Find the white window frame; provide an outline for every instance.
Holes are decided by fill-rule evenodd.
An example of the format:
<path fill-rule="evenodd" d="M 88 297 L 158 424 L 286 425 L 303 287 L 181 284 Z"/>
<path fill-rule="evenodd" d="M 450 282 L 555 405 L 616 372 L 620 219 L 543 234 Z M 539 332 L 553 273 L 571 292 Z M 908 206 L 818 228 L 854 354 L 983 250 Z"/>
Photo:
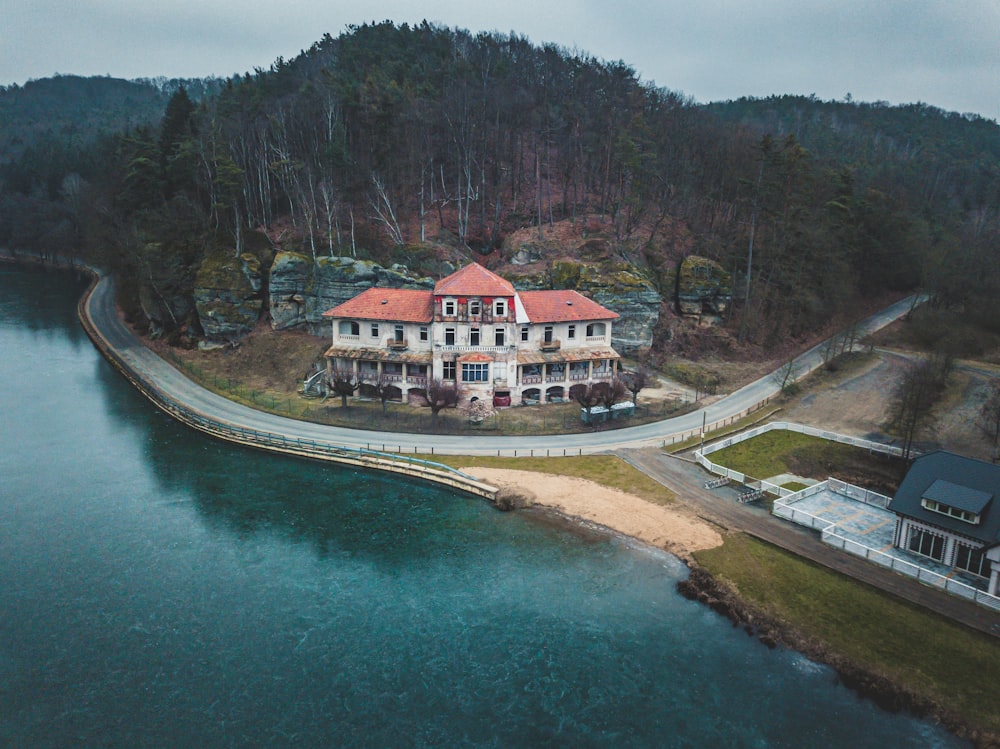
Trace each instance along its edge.
<path fill-rule="evenodd" d="M 489 363 L 466 362 L 462 364 L 462 382 L 475 383 L 484 383 L 489 382 L 489 371 L 490 367 Z"/>

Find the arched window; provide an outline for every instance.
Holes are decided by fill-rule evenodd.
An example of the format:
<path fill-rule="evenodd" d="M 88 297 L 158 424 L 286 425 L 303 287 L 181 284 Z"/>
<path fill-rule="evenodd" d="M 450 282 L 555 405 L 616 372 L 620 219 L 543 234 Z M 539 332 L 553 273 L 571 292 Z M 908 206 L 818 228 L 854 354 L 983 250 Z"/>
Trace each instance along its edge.
<path fill-rule="evenodd" d="M 588 324 L 586 330 L 586 334 L 588 338 L 595 337 L 604 337 L 606 334 L 606 325 L 602 322 Z"/>
<path fill-rule="evenodd" d="M 339 322 L 338 330 L 340 336 L 359 336 L 360 330 L 359 323 L 355 321 L 348 321 L 344 320 Z"/>

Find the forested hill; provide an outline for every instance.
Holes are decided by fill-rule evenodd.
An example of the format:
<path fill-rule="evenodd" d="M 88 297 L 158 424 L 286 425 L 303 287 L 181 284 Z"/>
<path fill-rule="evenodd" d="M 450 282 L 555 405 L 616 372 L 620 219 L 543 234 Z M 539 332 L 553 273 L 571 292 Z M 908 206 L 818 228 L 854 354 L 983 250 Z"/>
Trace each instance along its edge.
<path fill-rule="evenodd" d="M 682 95 L 644 83 L 626 63 L 597 60 L 517 36 L 385 23 L 350 28 L 337 38 L 327 35 L 297 57 L 225 82 L 217 94 L 200 97 L 178 88 L 154 128 L 122 122 L 124 133 L 87 172 L 68 164 L 61 179 L 37 159 L 15 158 L 0 170 L 0 243 L 29 246 L 59 242 L 78 249 L 101 248 L 101 260 L 134 282 L 121 284 L 135 309 L 177 326 L 192 314 L 191 289 L 206 256 L 229 253 L 296 251 L 314 259 L 347 254 L 432 272 L 472 256 L 495 268 L 517 256 L 540 264 L 599 255 L 644 275 L 670 300 L 679 283 L 675 268 L 686 255 L 702 255 L 731 276 L 736 295 L 722 332 L 742 344 L 804 334 L 834 319 L 850 319 L 866 296 L 926 286 L 944 303 L 978 308 L 1000 289 L 997 250 L 1000 240 L 1000 130 L 995 123 L 916 105 L 905 107 L 784 97 L 699 106 Z M 529 226 L 535 239 L 513 248 L 510 237 Z M 52 131 L 68 143 L 71 131 Z"/>

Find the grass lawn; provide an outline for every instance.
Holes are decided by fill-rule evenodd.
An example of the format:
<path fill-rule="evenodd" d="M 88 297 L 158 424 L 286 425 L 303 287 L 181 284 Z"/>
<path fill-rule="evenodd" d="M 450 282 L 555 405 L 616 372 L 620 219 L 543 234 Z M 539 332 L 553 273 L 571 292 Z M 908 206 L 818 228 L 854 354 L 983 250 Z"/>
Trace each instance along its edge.
<path fill-rule="evenodd" d="M 728 537 L 722 547 L 695 553 L 696 561 L 714 574 L 733 583 L 742 596 L 798 630 L 825 642 L 831 649 L 925 695 L 991 732 L 1000 733 L 1000 642 L 912 604 L 900 600 L 752 538 L 739 534 Z"/>
<path fill-rule="evenodd" d="M 785 473 L 793 473 L 788 457 L 794 453 L 800 454 L 805 453 L 834 460 L 843 456 L 844 452 L 858 450 L 850 446 L 833 442 L 816 437 L 786 430 L 773 430 L 751 439 L 738 443 L 709 455 L 713 462 L 741 472 L 755 478 L 761 479 Z M 821 480 L 827 476 L 808 476 Z"/>
<path fill-rule="evenodd" d="M 784 473 L 789 473 L 822 481 L 831 476 L 886 493 L 893 493 L 906 466 L 902 460 L 871 453 L 863 449 L 796 432 L 777 429 L 710 454 L 709 459 L 713 462 L 741 472 L 753 478 L 764 479 Z"/>
<path fill-rule="evenodd" d="M 545 458 L 513 458 L 446 456 L 435 456 L 434 460 L 455 467 L 481 467 L 533 471 L 582 478 L 635 495 L 655 504 L 668 505 L 676 501 L 674 493 L 616 456 L 596 455 L 596 456 Z"/>

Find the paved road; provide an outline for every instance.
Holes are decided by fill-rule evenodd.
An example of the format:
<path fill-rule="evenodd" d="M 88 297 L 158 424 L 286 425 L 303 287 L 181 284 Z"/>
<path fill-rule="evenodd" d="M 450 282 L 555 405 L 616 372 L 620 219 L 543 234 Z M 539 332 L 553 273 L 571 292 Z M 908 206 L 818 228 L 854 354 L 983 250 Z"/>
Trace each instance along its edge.
<path fill-rule="evenodd" d="M 391 451 L 470 455 L 503 453 L 525 455 L 529 450 L 561 452 L 564 448 L 574 453 L 615 452 L 631 464 L 673 490 L 708 520 L 730 529 L 741 530 L 821 564 L 996 636 L 997 614 L 826 546 L 812 532 L 736 502 L 732 490 L 704 491 L 705 474 L 699 466 L 664 454 L 658 448 L 673 436 L 701 429 L 704 417 L 709 424 L 741 414 L 780 390 L 773 377 L 767 376 L 710 405 L 701 411 L 655 423 L 604 432 L 540 437 L 477 437 L 474 441 L 462 436 L 403 434 L 350 429 L 314 424 L 262 412 L 233 402 L 198 386 L 146 347 L 119 318 L 114 301 L 113 284 L 105 276 L 85 303 L 85 312 L 100 334 L 129 366 L 175 400 L 208 417 L 236 426 L 346 447 L 384 449 Z M 865 321 L 862 335 L 878 329 L 906 314 L 914 300 L 906 298 Z M 795 366 L 800 375 L 822 365 L 822 343 L 799 357 Z"/>
<path fill-rule="evenodd" d="M 727 529 L 740 530 L 810 560 L 991 635 L 1000 638 L 1000 614 L 965 600 L 925 585 L 913 579 L 848 554 L 822 542 L 817 533 L 778 518 L 760 508 L 738 504 L 733 490 L 704 490 L 706 474 L 697 464 L 666 454 L 654 447 L 636 450 L 621 450 L 616 453 L 632 465 L 672 490 L 701 516 Z"/>
<path fill-rule="evenodd" d="M 98 331 L 132 368 L 152 381 L 170 397 L 209 417 L 247 428 L 354 448 L 384 449 L 391 452 L 467 455 L 524 455 L 530 452 L 560 454 L 566 451 L 572 454 L 604 453 L 614 449 L 659 446 L 699 431 L 704 423 L 710 424 L 741 416 L 778 392 L 780 388 L 774 378 L 768 375 L 698 411 L 658 422 L 606 431 L 552 436 L 478 436 L 409 434 L 344 428 L 310 423 L 263 412 L 236 403 L 208 391 L 194 383 L 143 345 L 116 314 L 112 279 L 103 276 L 86 304 L 86 312 Z M 862 322 L 860 337 L 883 327 L 906 314 L 912 307 L 913 299 L 908 297 Z M 797 357 L 795 367 L 800 376 L 822 365 L 822 343 Z"/>

